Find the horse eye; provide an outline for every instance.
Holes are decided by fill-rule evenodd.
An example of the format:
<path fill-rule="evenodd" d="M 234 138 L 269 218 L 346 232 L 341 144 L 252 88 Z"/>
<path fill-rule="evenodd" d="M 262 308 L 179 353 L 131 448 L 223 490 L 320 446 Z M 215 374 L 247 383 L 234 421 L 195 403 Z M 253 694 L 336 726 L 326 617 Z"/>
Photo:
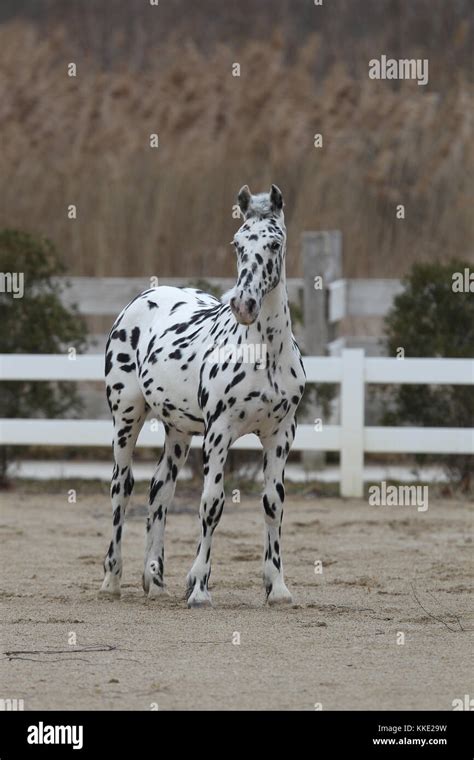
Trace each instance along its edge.
<path fill-rule="evenodd" d="M 280 246 L 279 242 L 275 241 L 272 243 L 271 243 L 270 247 L 272 251 L 276 251 L 278 250 Z"/>

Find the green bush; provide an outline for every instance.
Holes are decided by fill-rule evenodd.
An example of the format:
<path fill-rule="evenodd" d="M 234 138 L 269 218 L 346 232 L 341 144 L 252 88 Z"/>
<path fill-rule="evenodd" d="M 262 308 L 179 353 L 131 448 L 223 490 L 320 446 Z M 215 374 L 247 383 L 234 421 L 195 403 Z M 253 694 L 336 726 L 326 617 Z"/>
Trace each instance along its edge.
<path fill-rule="evenodd" d="M 23 297 L 14 298 L 12 292 L 4 292 L 5 286 L 0 294 L 0 353 L 60 353 L 72 348 L 79 352 L 85 348 L 87 331 L 85 324 L 75 308 L 66 308 L 61 301 L 62 287 L 53 279 L 65 271 L 51 242 L 20 231 L 6 229 L 0 232 L 0 273 L 15 273 L 23 275 Z M 80 410 L 81 404 L 75 384 L 68 382 L 21 382 L 2 382 L 0 386 L 0 417 L 11 418 L 70 415 Z M 5 480 L 7 462 L 11 452 L 1 446 L 0 457 L 0 479 Z"/>
<path fill-rule="evenodd" d="M 395 298 L 393 307 L 386 317 L 385 324 L 387 353 L 391 356 L 396 356 L 399 349 L 403 348 L 405 357 L 431 357 L 472 358 L 474 353 L 474 294 L 470 292 L 454 292 L 453 287 L 453 274 L 470 268 L 468 262 L 454 259 L 447 263 L 416 264 L 404 282 L 405 290 Z M 401 385 L 396 387 L 391 397 L 393 409 L 385 414 L 385 423 L 391 425 L 401 425 L 405 424 L 430 427 L 472 427 L 474 423 L 474 390 L 472 386 L 420 385 Z M 437 455 L 434 459 L 443 461 L 451 476 L 462 483 L 464 488 L 468 489 L 474 457 L 466 455 L 447 456 Z"/>

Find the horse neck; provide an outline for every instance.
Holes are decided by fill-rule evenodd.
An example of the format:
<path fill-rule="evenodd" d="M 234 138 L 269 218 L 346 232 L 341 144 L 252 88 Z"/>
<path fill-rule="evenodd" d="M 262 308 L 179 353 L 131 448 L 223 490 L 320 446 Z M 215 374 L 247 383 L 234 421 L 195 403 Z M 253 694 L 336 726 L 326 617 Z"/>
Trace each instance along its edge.
<path fill-rule="evenodd" d="M 255 323 L 249 327 L 247 341 L 261 342 L 261 336 L 263 333 L 264 341 L 267 345 L 267 350 L 270 354 L 273 350 L 278 350 L 281 342 L 289 341 L 292 339 L 291 330 L 291 322 L 286 284 L 286 275 L 283 267 L 278 285 L 269 293 L 264 297 L 259 315 Z M 271 343 L 265 337 L 269 328 L 273 331 L 275 338 Z M 258 329 L 259 323 L 261 327 L 261 334 Z"/>

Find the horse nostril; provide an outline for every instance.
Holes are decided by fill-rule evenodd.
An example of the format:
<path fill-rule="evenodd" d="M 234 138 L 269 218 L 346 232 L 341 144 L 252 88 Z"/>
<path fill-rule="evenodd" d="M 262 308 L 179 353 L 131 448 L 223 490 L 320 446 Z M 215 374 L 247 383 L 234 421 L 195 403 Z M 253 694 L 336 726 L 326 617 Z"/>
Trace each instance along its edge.
<path fill-rule="evenodd" d="M 233 310 L 237 309 L 236 308 L 235 297 L 234 297 L 230 299 L 230 302 L 229 302 L 232 309 Z"/>
<path fill-rule="evenodd" d="M 250 298 L 249 300 L 248 298 L 246 305 L 249 312 L 253 312 L 254 311 L 257 304 L 256 300 L 252 298 Z"/>

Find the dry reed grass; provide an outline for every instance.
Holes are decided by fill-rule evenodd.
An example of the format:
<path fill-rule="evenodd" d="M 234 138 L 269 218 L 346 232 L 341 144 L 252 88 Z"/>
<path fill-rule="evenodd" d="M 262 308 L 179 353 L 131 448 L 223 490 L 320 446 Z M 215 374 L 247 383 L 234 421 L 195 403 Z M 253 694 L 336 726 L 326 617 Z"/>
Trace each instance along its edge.
<path fill-rule="evenodd" d="M 155 59 L 140 71 L 127 70 L 126 65 L 103 68 L 92 54 L 72 58 L 70 32 L 58 24 L 42 35 L 36 25 L 18 20 L 0 25 L 0 131 L 2 136 L 0 225 L 44 233 L 56 243 L 73 275 L 230 275 L 235 269 L 229 242 L 236 224 L 230 212 L 236 191 L 245 181 L 258 190 L 276 181 L 286 193 L 290 248 L 288 266 L 290 275 L 300 274 L 299 234 L 308 229 L 342 229 L 344 238 L 346 276 L 401 276 L 415 259 L 442 259 L 455 254 L 468 258 L 473 250 L 469 191 L 472 186 L 472 86 L 458 74 L 442 92 L 404 81 L 396 88 L 349 72 L 341 62 L 333 64 L 322 79 L 315 79 L 315 64 L 324 53 L 324 39 L 313 33 L 288 57 L 283 34 L 275 29 L 267 39 L 249 40 L 236 51 L 229 42 L 204 51 L 190 39 L 163 42 Z M 78 61 L 78 78 L 68 78 L 65 67 L 70 60 Z M 77 203 L 78 220 L 67 220 L 66 206 Z M 395 220 L 395 206 L 405 204 L 406 220 Z M 149 134 L 159 133 L 160 148 L 149 148 Z M 314 133 L 323 134 L 324 149 L 313 147 Z M 232 62 L 241 63 L 241 78 L 231 76 Z"/>

